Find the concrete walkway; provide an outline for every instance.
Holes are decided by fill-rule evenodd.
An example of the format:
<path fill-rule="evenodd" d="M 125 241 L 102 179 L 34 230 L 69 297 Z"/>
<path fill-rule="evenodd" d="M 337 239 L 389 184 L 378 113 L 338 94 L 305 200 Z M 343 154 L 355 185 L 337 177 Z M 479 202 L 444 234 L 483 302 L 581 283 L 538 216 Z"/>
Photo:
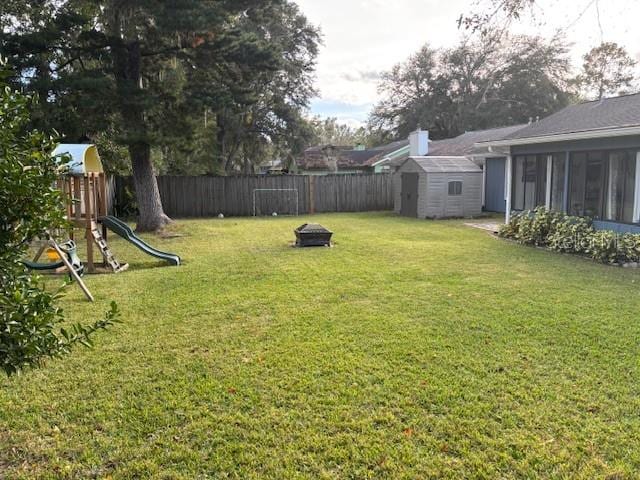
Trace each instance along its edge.
<path fill-rule="evenodd" d="M 493 233 L 497 233 L 501 225 L 503 225 L 503 222 L 496 221 L 494 218 L 490 220 L 465 223 L 464 225 L 475 228 L 487 231 Z"/>

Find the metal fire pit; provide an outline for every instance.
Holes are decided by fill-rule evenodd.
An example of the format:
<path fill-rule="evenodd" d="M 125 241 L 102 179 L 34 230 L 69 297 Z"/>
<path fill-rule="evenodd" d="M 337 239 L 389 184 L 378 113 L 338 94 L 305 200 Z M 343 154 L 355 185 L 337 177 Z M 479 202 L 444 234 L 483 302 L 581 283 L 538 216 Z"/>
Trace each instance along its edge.
<path fill-rule="evenodd" d="M 299 247 L 326 246 L 331 246 L 331 240 L 333 232 L 318 224 L 304 224 L 294 230 L 296 237 L 296 246 Z"/>

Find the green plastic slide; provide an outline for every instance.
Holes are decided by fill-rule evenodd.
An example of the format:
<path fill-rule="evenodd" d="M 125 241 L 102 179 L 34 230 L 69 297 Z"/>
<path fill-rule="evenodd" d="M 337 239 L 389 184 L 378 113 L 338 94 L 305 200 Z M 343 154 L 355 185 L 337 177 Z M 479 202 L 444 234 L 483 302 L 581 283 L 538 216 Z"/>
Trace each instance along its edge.
<path fill-rule="evenodd" d="M 106 216 L 99 219 L 102 224 L 114 233 L 131 243 L 148 255 L 164 260 L 173 265 L 180 266 L 181 260 L 179 256 L 171 253 L 163 252 L 151 246 L 134 234 L 136 233 L 125 223 L 113 216 Z"/>

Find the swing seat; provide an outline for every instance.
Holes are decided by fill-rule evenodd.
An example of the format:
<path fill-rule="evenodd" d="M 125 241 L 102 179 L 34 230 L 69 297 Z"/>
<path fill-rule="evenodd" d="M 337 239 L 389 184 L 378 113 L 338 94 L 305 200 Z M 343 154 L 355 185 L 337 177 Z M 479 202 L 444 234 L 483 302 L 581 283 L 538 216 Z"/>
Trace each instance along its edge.
<path fill-rule="evenodd" d="M 56 270 L 65 266 L 63 261 L 44 263 L 34 262 L 27 260 L 22 260 L 23 265 L 25 265 L 28 269 L 32 270 L 41 271 L 45 271 Z"/>
<path fill-rule="evenodd" d="M 74 269 L 79 275 L 83 275 L 84 271 L 84 266 L 77 254 L 77 248 L 75 243 L 72 239 L 58 246 L 66 254 L 69 261 L 72 265 Z M 61 260 L 57 262 L 42 263 L 25 260 L 21 261 L 28 269 L 36 271 L 54 271 L 65 267 L 65 263 Z"/>

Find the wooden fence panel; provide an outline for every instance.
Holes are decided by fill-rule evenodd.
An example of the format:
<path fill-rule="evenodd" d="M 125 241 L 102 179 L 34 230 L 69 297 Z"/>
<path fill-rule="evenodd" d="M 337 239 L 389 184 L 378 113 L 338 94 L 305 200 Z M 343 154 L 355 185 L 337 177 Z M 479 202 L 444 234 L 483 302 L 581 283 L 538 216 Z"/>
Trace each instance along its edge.
<path fill-rule="evenodd" d="M 202 176 L 158 176 L 158 185 L 165 212 L 172 217 L 212 217 L 222 213 L 226 216 L 254 216 L 254 194 L 256 215 L 269 215 L 274 212 L 281 214 L 295 214 L 296 194 L 299 214 L 308 214 L 312 208 L 316 213 L 373 211 L 393 209 L 392 174 L 336 174 L 311 177 L 302 175 L 210 177 Z M 116 215 L 127 216 L 135 213 L 134 185 L 131 177 L 113 177 L 108 181 L 108 197 L 110 201 L 110 208 Z"/>

